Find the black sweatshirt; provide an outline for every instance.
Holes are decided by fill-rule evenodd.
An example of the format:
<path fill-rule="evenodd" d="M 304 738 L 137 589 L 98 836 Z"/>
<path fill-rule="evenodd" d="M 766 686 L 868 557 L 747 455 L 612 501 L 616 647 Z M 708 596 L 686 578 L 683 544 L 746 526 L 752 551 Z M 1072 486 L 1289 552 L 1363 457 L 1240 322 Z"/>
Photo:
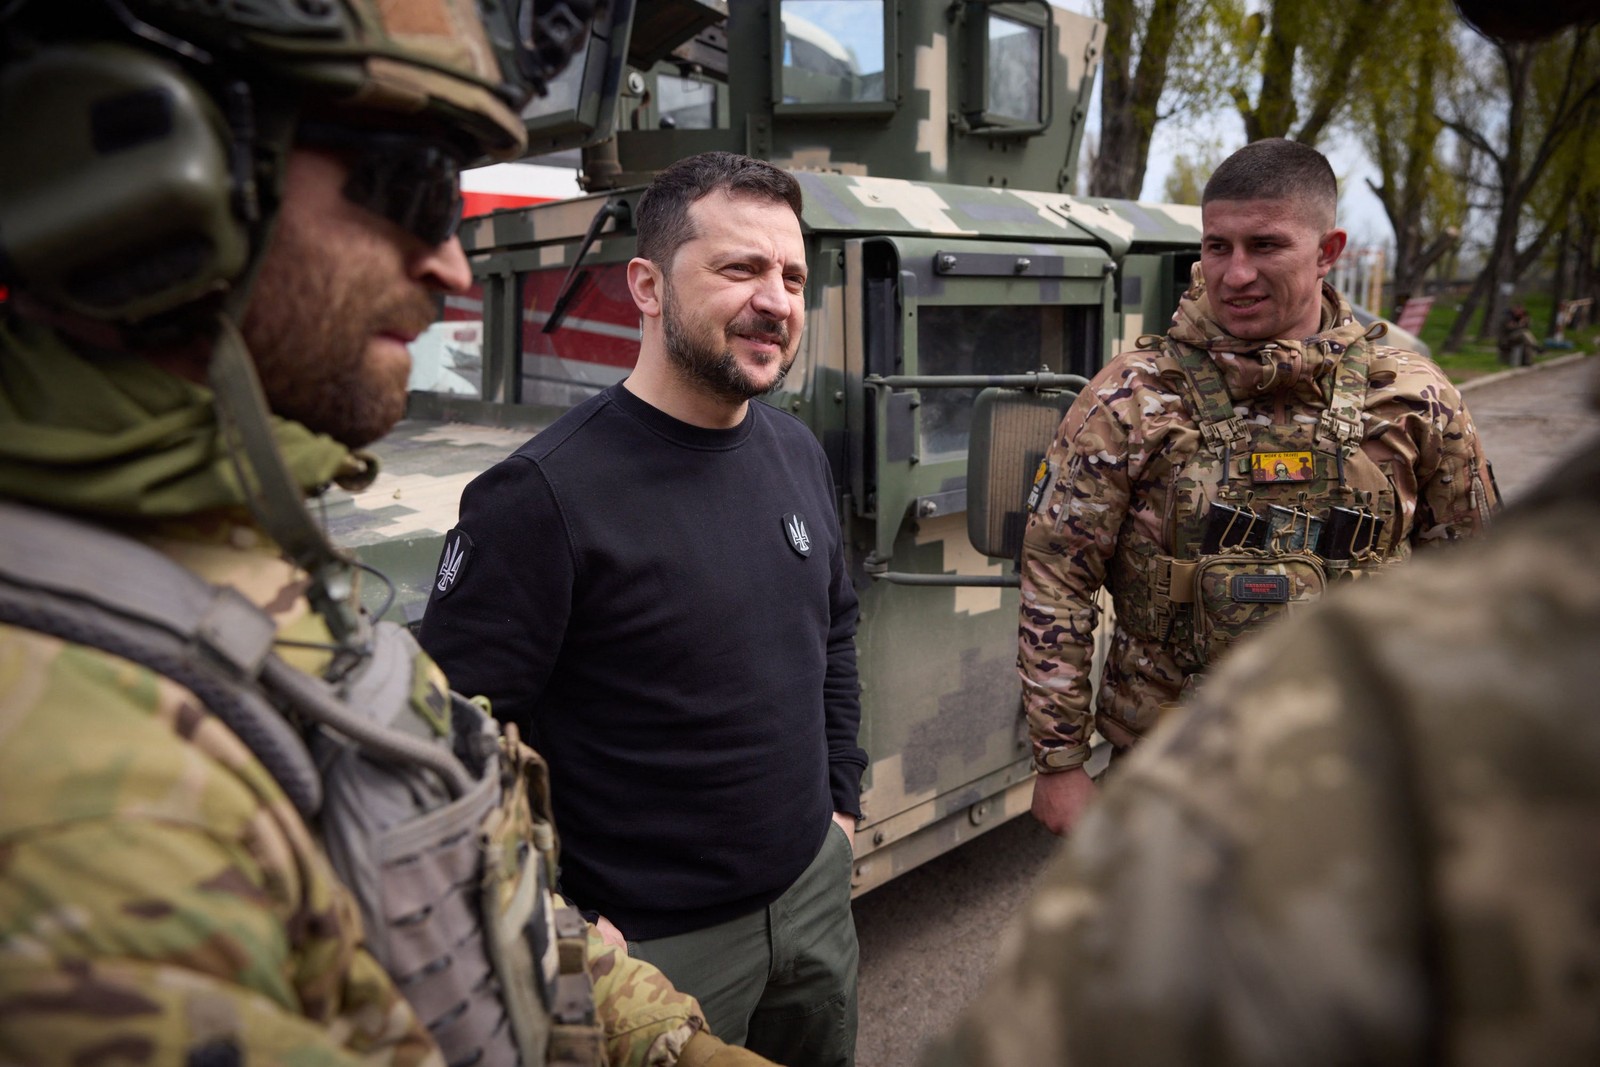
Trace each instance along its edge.
<path fill-rule="evenodd" d="M 469 485 L 445 550 L 420 638 L 460 692 L 489 696 L 497 718 L 515 723 L 550 763 L 557 826 L 562 845 L 562 891 L 582 908 L 602 912 L 631 939 L 651 939 L 699 929 L 761 908 L 786 890 L 820 850 L 833 810 L 857 814 L 865 753 L 858 747 L 859 699 L 854 643 L 858 599 L 848 577 L 828 466 L 817 441 L 798 419 L 757 402 L 734 430 L 710 430 L 681 423 L 615 385 L 574 409 Z"/>

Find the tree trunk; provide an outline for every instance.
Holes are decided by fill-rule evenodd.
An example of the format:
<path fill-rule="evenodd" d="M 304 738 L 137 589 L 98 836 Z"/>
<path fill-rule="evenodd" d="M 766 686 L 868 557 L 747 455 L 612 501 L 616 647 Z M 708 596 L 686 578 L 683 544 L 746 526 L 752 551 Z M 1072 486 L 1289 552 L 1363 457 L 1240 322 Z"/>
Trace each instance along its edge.
<path fill-rule="evenodd" d="M 1462 304 L 1442 346 L 1444 351 L 1451 352 L 1459 350 L 1470 322 L 1492 281 L 1492 272 L 1487 265 L 1477 276 L 1467 297 Z"/>
<path fill-rule="evenodd" d="M 1149 152 L 1173 47 L 1181 17 L 1182 0 L 1154 0 L 1141 35 L 1136 33 L 1139 14 L 1134 0 L 1104 0 L 1104 14 L 1107 24 L 1107 42 L 1102 79 L 1100 148 L 1091 171 L 1090 194 L 1096 196 L 1132 199 L 1140 197 L 1147 169 Z M 1132 51 L 1135 39 L 1142 41 L 1136 67 Z"/>
<path fill-rule="evenodd" d="M 1402 249 L 1397 256 L 1394 299 L 1396 316 L 1405 301 L 1425 288 L 1425 279 L 1429 270 L 1459 242 L 1459 231 L 1451 229 L 1437 238 L 1426 247 L 1409 254 Z M 1414 231 L 1409 235 L 1412 245 L 1421 238 Z"/>
<path fill-rule="evenodd" d="M 1287 137 L 1291 133 L 1297 114 L 1294 86 L 1295 59 L 1300 42 L 1292 36 L 1286 25 L 1293 20 L 1281 10 L 1301 0 L 1273 0 L 1267 15 L 1269 20 L 1265 36 L 1259 97 L 1255 106 L 1242 111 L 1248 141 L 1274 137 Z"/>

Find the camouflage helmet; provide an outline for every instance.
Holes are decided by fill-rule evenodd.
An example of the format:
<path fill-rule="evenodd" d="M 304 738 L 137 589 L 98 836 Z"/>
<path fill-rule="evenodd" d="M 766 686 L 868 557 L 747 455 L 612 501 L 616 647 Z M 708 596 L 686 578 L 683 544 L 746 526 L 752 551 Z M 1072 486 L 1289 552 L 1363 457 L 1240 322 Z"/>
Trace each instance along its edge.
<path fill-rule="evenodd" d="M 275 184 L 300 115 L 359 112 L 360 122 L 423 132 L 443 142 L 460 164 L 519 155 L 527 139 L 519 111 L 582 44 L 596 3 L 592 0 L 127 0 L 64 4 L 43 0 L 14 0 L 0 9 L 0 282 L 66 314 L 143 330 L 227 292 L 242 296 L 274 210 Z"/>
<path fill-rule="evenodd" d="M 246 79 L 264 89 L 293 90 L 313 101 L 343 105 L 364 112 L 386 112 L 470 138 L 475 156 L 511 158 L 524 148 L 527 134 L 518 114 L 534 92 L 543 92 L 552 35 L 561 43 L 582 41 L 585 22 L 569 3 L 557 6 L 556 17 L 535 24 L 535 0 L 230 0 L 200 4 L 177 4 L 167 0 L 123 0 L 122 6 L 135 20 L 209 55 L 249 65 Z"/>

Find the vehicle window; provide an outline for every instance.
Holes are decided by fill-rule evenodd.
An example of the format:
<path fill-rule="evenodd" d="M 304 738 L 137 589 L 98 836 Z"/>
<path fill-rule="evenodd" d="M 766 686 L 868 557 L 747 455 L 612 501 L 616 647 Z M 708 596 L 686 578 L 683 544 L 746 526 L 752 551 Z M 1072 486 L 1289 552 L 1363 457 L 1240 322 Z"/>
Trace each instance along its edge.
<path fill-rule="evenodd" d="M 797 104 L 878 101 L 885 100 L 884 0 L 782 0 L 782 103 Z"/>
<path fill-rule="evenodd" d="M 542 332 L 568 270 L 564 267 L 533 271 L 524 275 L 521 359 L 521 403 L 561 408 L 572 407 L 626 376 L 636 362 L 639 348 L 639 312 L 627 288 L 625 263 L 591 264 L 581 270 L 576 290 L 555 333 Z"/>
<path fill-rule="evenodd" d="M 1058 306 L 941 306 L 924 304 L 918 309 L 917 341 L 918 375 L 1014 374 L 1034 371 L 1044 366 L 1059 370 L 1064 355 L 1066 307 Z M 921 450 L 925 460 L 964 452 L 968 445 L 972 408 L 978 389 L 925 388 L 921 390 Z"/>
<path fill-rule="evenodd" d="M 662 128 L 689 129 L 711 129 L 716 127 L 717 111 L 716 87 L 711 83 L 669 74 L 658 74 L 657 79 L 659 121 Z"/>
<path fill-rule="evenodd" d="M 1042 29 L 991 13 L 988 22 L 987 65 L 988 76 L 986 113 L 1031 124 L 1040 122 Z"/>

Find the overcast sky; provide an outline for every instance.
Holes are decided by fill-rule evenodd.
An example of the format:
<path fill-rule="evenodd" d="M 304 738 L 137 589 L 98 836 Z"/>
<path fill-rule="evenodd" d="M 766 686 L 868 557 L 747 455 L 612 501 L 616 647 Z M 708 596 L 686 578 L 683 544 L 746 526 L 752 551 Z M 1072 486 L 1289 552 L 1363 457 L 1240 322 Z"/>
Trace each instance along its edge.
<path fill-rule="evenodd" d="M 1341 134 L 1330 135 L 1327 143 L 1319 146 L 1328 156 L 1341 185 L 1340 224 L 1350 232 L 1352 246 L 1391 243 L 1392 233 L 1380 203 L 1365 182 L 1368 177 L 1376 179 L 1377 173 L 1357 144 Z M 1218 140 L 1226 153 L 1244 145 L 1246 137 L 1243 122 L 1236 111 L 1230 109 L 1201 118 L 1172 119 L 1156 125 L 1141 200 L 1164 200 L 1164 186 L 1176 155 L 1194 154 L 1209 141 Z M 1088 140 L 1098 138 L 1100 116 L 1099 75 L 1087 114 Z M 1058 8 L 1094 16 L 1093 0 L 1050 0 Z"/>

